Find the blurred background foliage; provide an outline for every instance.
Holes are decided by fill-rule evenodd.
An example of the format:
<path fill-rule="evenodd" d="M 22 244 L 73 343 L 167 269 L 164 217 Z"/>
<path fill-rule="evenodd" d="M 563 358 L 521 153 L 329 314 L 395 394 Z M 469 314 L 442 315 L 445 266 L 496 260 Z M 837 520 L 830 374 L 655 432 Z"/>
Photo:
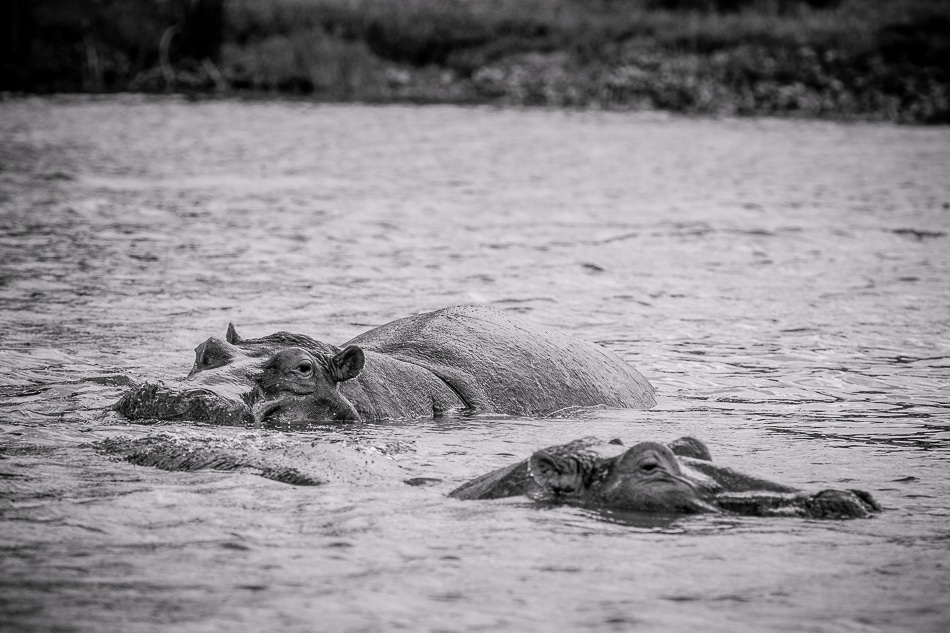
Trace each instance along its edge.
<path fill-rule="evenodd" d="M 327 100 L 442 102 L 615 108 L 657 108 L 689 113 L 806 115 L 918 122 L 950 123 L 950 0 L 392 0 L 6 0 L 0 12 L 0 90 L 35 92 L 185 91 L 268 92 L 306 95 Z"/>

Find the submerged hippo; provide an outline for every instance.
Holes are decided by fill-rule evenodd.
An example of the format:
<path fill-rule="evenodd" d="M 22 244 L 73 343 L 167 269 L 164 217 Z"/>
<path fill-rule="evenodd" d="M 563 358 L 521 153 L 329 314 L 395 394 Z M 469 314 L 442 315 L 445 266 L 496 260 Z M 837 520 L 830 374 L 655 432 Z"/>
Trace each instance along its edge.
<path fill-rule="evenodd" d="M 616 440 L 606 443 L 596 438 L 586 438 L 535 452 L 529 459 L 470 481 L 451 492 L 450 496 L 460 499 L 488 499 L 524 495 L 535 500 L 607 509 L 675 513 L 724 512 L 760 516 L 790 516 L 814 518 L 862 518 L 881 510 L 869 493 L 857 490 L 826 490 L 811 494 L 713 464 L 706 446 L 695 438 L 683 437 L 667 445 L 645 441 L 627 449 Z"/>
<path fill-rule="evenodd" d="M 338 347 L 303 336 L 282 332 L 258 339 L 242 339 L 230 325 L 225 341 L 213 337 L 197 348 L 195 366 L 186 378 L 172 385 L 147 384 L 131 390 L 115 407 L 130 418 L 189 419 L 226 424 L 292 423 L 308 420 L 351 421 L 429 417 L 456 410 L 538 417 L 573 407 L 649 408 L 655 403 L 653 387 L 638 371 L 604 348 L 539 326 L 511 314 L 485 306 L 461 306 L 403 318 L 369 331 Z"/>

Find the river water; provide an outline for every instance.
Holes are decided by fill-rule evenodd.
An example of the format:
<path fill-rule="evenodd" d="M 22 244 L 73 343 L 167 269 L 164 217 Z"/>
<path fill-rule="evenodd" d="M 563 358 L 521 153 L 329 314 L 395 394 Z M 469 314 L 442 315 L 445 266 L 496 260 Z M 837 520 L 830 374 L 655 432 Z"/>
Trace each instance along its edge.
<path fill-rule="evenodd" d="M 0 629 L 23 631 L 848 631 L 946 631 L 950 623 L 950 129 L 774 120 L 697 120 L 645 114 L 445 107 L 385 107 L 122 97 L 7 99 L 0 109 Z M 595 411 L 554 419 L 479 417 L 280 430 L 218 428 L 188 423 L 131 424 L 109 410 L 129 379 L 173 379 L 188 373 L 195 346 L 233 322 L 245 337 L 289 329 L 338 344 L 374 326 L 417 312 L 466 303 L 487 303 L 606 346 L 639 368 L 658 389 L 658 405 L 650 411 Z M 885 508 L 876 518 L 846 522 L 724 517 L 631 517 L 564 507 L 537 507 L 523 499 L 463 502 L 444 497 L 454 486 L 547 446 L 589 435 L 666 442 L 686 433 L 704 439 L 717 462 L 805 489 L 856 487 L 870 491 Z M 290 486 L 246 472 L 168 472 L 126 463 L 95 449 L 101 439 L 158 434 L 255 447 L 281 442 L 310 452 L 331 483 L 316 487 Z M 406 486 L 409 476 L 437 479 L 431 486 Z"/>

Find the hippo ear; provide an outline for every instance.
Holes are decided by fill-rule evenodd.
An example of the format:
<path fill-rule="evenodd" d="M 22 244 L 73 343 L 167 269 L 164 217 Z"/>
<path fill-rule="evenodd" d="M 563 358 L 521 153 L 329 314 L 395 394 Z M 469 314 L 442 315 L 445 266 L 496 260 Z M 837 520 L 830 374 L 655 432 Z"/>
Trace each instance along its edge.
<path fill-rule="evenodd" d="M 691 436 L 685 436 L 672 441 L 666 446 L 676 455 L 682 457 L 688 457 L 705 461 L 712 461 L 710 452 L 703 442 Z"/>
<path fill-rule="evenodd" d="M 229 322 L 226 334 L 226 341 L 230 344 L 234 345 L 242 343 L 243 339 L 237 333 L 233 323 Z"/>
<path fill-rule="evenodd" d="M 359 346 L 353 345 L 349 345 L 342 350 L 330 359 L 331 375 L 335 382 L 341 382 L 355 378 L 359 375 L 365 364 L 365 358 L 363 350 Z"/>
<path fill-rule="evenodd" d="M 568 494 L 580 491 L 583 487 L 584 477 L 578 461 L 566 456 L 560 455 L 544 450 L 538 450 L 530 457 L 528 463 L 528 471 L 533 480 L 546 491 L 556 494 Z"/>

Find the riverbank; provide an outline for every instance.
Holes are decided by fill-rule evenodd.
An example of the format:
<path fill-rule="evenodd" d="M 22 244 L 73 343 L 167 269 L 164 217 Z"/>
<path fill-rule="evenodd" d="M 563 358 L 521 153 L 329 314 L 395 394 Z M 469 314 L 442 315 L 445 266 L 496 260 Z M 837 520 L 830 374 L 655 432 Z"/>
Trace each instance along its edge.
<path fill-rule="evenodd" d="M 778 115 L 936 123 L 950 123 L 950 3 L 921 0 L 695 0 L 470 0 L 171 0 L 137 3 L 43 0 L 28 15 L 29 50 L 10 48 L 18 62 L 5 68 L 3 89 L 36 92 L 64 91 L 237 92 L 301 94 L 328 101 L 485 103 L 619 109 L 657 109 L 693 114 Z"/>

